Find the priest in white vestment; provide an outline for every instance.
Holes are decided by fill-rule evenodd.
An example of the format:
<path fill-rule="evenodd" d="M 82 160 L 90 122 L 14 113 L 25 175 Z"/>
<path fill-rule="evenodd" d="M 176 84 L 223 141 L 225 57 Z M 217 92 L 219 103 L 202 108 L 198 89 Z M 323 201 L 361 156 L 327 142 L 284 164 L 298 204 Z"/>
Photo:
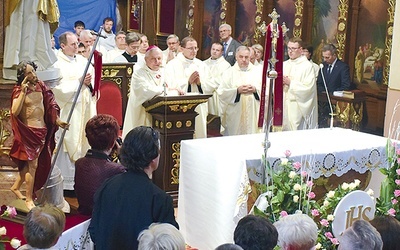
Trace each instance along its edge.
<path fill-rule="evenodd" d="M 62 146 L 57 158 L 56 164 L 61 170 L 64 181 L 64 189 L 73 190 L 74 182 L 75 165 L 74 164 L 76 160 L 84 156 L 90 147 L 85 135 L 85 130 L 86 122 L 96 114 L 96 98 L 92 96 L 91 91 L 89 90 L 94 78 L 91 66 L 89 72 L 85 77 L 83 74 L 87 63 L 87 59 L 76 55 L 78 47 L 78 42 L 76 36 L 71 32 L 64 32 L 59 38 L 61 50 L 58 56 L 58 60 L 54 66 L 60 70 L 62 78 L 59 84 L 52 89 L 57 102 L 60 107 L 60 119 L 66 121 L 71 110 L 75 96 L 79 87 L 81 78 L 84 77 L 84 82 L 71 117 L 69 130 L 65 134 Z M 61 129 L 56 136 L 56 141 L 60 141 Z"/>
<path fill-rule="evenodd" d="M 166 40 L 167 46 L 168 46 L 167 49 L 163 51 L 163 66 L 167 65 L 166 64 L 177 56 L 180 50 L 180 43 L 178 35 L 172 34 L 168 36 Z"/>
<path fill-rule="evenodd" d="M 164 69 L 161 68 L 162 62 L 162 52 L 157 46 L 151 46 L 145 54 L 144 59 L 147 65 L 134 71 L 131 82 L 130 94 L 125 115 L 123 130 L 123 139 L 129 131 L 138 126 L 152 126 L 152 118 L 150 114 L 146 112 L 142 104 L 158 95 L 163 95 L 166 90 L 168 95 L 178 95 L 179 93 L 177 90 L 167 87 L 165 83 L 165 78 Z"/>
<path fill-rule="evenodd" d="M 248 47 L 244 46 L 240 46 L 236 51 L 236 63 L 223 74 L 220 85 L 217 91 L 221 102 L 222 114 L 221 121 L 224 131 L 222 131 L 223 135 L 239 135 L 257 133 L 261 132 L 261 128 L 258 128 L 258 118 L 260 103 L 262 80 L 262 70 L 261 70 L 250 63 L 250 51 Z M 265 100 L 269 100 L 267 96 Z"/>
<path fill-rule="evenodd" d="M 57 59 L 55 54 L 52 49 L 51 42 L 51 35 L 58 26 L 59 12 L 57 4 L 55 0 L 48 1 L 40 0 L 6 0 L 5 5 L 8 8 L 4 10 L 5 16 L 5 37 L 3 71 L 3 78 L 12 79 L 16 80 L 16 72 L 13 68 L 23 60 L 35 62 L 38 67 L 37 71 L 42 71 L 51 67 Z"/>
<path fill-rule="evenodd" d="M 125 52 L 127 45 L 125 40 L 126 34 L 124 31 L 120 31 L 116 33 L 115 40 L 116 45 L 114 49 L 108 51 L 105 58 L 103 56 L 104 62 L 105 63 L 112 63 L 116 57 L 117 57 L 121 55 Z"/>
<path fill-rule="evenodd" d="M 187 37 L 182 40 L 182 53 L 180 53 L 165 66 L 166 82 L 170 87 L 183 90 L 185 94 L 212 94 L 214 89 L 211 83 L 209 69 L 204 62 L 196 58 L 197 52 L 198 51 L 197 42 L 193 37 Z M 207 123 L 208 107 L 207 103 L 202 103 L 197 106 L 195 110 L 198 114 L 195 119 L 195 138 L 207 138 Z"/>
<path fill-rule="evenodd" d="M 306 57 L 302 55 L 301 38 L 291 38 L 287 46 L 288 50 L 289 59 L 283 63 L 283 85 L 284 83 L 283 94 L 283 122 L 282 126 L 284 131 L 311 129 L 317 128 L 318 119 L 317 92 L 316 81 L 314 69 L 312 64 Z"/>
<path fill-rule="evenodd" d="M 216 91 L 221 81 L 219 80 L 224 72 L 232 66 L 227 62 L 223 56 L 223 47 L 222 43 L 217 42 L 212 44 L 210 54 L 211 54 L 210 58 L 209 58 L 204 61 L 210 70 L 211 78 L 211 82 L 214 87 L 213 95 L 208 101 L 208 112 L 213 115 L 220 116 L 221 114 L 218 95 Z"/>

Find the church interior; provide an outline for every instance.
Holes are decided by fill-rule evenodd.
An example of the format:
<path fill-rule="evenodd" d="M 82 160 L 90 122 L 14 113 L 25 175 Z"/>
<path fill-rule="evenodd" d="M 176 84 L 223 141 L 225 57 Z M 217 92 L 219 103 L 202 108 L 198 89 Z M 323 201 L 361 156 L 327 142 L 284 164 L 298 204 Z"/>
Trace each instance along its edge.
<path fill-rule="evenodd" d="M 196 39 L 198 48 L 197 59 L 204 60 L 210 57 L 211 44 L 220 41 L 219 32 L 220 25 L 226 23 L 232 26 L 232 37 L 245 46 L 261 44 L 265 51 L 267 27 L 271 21 L 270 13 L 276 11 L 279 15 L 278 24 L 286 27 L 284 38 L 285 42 L 296 36 L 314 48 L 312 60 L 319 65 L 324 61 L 321 55 L 322 47 L 327 44 L 336 45 L 338 58 L 349 65 L 350 71 L 352 98 L 330 96 L 336 112 L 334 126 L 369 134 L 362 140 L 379 141 L 378 137 L 397 139 L 400 116 L 398 101 L 400 97 L 400 61 L 395 59 L 400 55 L 400 17 L 395 14 L 400 12 L 400 4 L 394 0 L 278 0 L 270 1 L 256 0 L 104 0 L 99 4 L 94 4 L 89 1 L 84 0 L 69 4 L 58 2 L 60 10 L 59 27 L 54 34 L 55 38 L 65 31 L 73 31 L 73 23 L 79 18 L 87 24 L 86 28 L 96 31 L 102 24 L 104 16 L 91 17 L 90 13 L 106 13 L 115 19 L 113 31 L 137 32 L 146 35 L 150 45 L 155 45 L 163 50 L 167 48 L 167 37 L 173 33 L 181 39 L 188 36 Z M 189 202 L 190 191 L 180 202 L 180 193 L 183 188 L 201 182 L 186 175 L 195 173 L 204 183 L 208 181 L 202 173 L 186 170 L 184 179 L 179 180 L 179 163 L 189 165 L 192 169 L 203 166 L 199 163 L 190 163 L 190 156 L 196 157 L 196 149 L 210 154 L 210 160 L 200 160 L 202 164 L 212 164 L 211 159 L 216 159 L 215 167 L 219 164 L 217 155 L 210 149 L 221 150 L 221 154 L 227 158 L 231 155 L 214 145 L 222 145 L 220 131 L 221 117 L 208 116 L 208 137 L 216 137 L 213 146 L 205 146 L 198 142 L 179 143 L 180 147 L 172 143 L 166 154 L 174 156 L 162 166 L 163 172 L 155 175 L 154 179 L 160 187 L 173 197 L 177 217 L 182 216 L 188 222 L 201 223 L 201 220 L 185 218 L 197 213 L 208 216 L 200 210 L 189 211 L 188 205 L 197 204 Z M 19 171 L 8 155 L 13 141 L 10 119 L 11 96 L 15 80 L 5 78 L 3 71 L 6 35 L 8 0 L 0 2 L 0 97 L 0 205 L 8 204 L 15 199 L 14 194 L 9 190 Z M 117 65 L 105 63 L 102 68 L 102 83 L 110 94 L 98 103 L 97 112 L 102 113 L 115 113 L 115 117 L 122 128 L 128 101 L 132 74 L 132 63 Z M 316 178 L 315 183 L 319 185 L 316 189 L 317 196 L 324 197 L 334 183 L 351 182 L 355 179 L 361 179 L 363 188 L 372 187 L 377 198 L 383 177 L 374 177 L 375 170 L 361 171 L 357 172 L 352 169 L 345 175 L 330 175 L 338 170 L 327 169 L 330 177 Z M 188 244 L 201 249 L 207 249 L 211 246 L 215 247 L 218 240 L 213 239 L 207 242 L 209 234 L 205 234 L 205 244 L 195 238 L 197 231 L 192 232 L 190 227 L 195 227 L 188 223 L 181 227 Z M 72 209 L 77 209 L 78 205 L 73 195 L 68 200 Z M 247 141 L 230 141 L 235 142 L 253 148 Z M 243 154 L 231 145 L 227 147 L 234 153 Z M 352 138 L 343 138 L 343 144 L 351 144 Z M 253 204 L 258 197 L 253 194 L 248 198 Z M 317 100 L 326 103 L 326 97 L 320 94 Z M 213 215 L 213 219 L 222 223 L 230 220 L 217 219 L 217 215 Z M 329 121 L 324 120 L 320 127 L 329 127 Z M 234 198 L 231 205 L 241 210 Z M 379 157 L 387 154 L 383 151 L 378 151 Z M 250 184 L 255 181 L 249 172 Z M 334 144 L 335 137 L 331 135 L 333 140 L 325 142 Z M 191 135 L 183 135 L 182 139 L 189 139 Z M 221 230 L 234 227 L 226 225 Z M 178 149 L 185 145 L 185 152 Z M 210 181 L 219 181 L 210 176 Z M 207 170 L 213 171 L 211 166 L 207 166 Z M 230 170 L 221 165 L 221 169 Z M 230 237 L 230 234 L 218 238 Z M 271 135 L 271 139 L 279 140 Z M 296 148 L 295 144 L 287 144 Z M 320 176 L 328 176 L 326 172 Z M 218 210 L 213 204 L 211 208 Z M 240 212 L 235 211 L 235 217 Z M 79 224 L 83 220 L 78 218 Z M 283 147 L 278 150 L 287 150 Z M 231 160 L 232 165 L 237 164 Z"/>

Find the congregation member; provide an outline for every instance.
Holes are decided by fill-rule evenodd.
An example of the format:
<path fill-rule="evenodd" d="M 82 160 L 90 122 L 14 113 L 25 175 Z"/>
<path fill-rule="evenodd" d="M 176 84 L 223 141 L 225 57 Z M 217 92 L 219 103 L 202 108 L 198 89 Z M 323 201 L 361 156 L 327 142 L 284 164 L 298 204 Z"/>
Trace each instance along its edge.
<path fill-rule="evenodd" d="M 378 231 L 368 222 L 364 220 L 357 220 L 353 222 L 352 226 L 348 228 L 343 232 L 341 236 L 338 237 L 339 241 L 339 245 L 338 250 L 356 250 L 360 249 L 365 250 L 381 250 L 383 245 L 381 237 Z"/>
<path fill-rule="evenodd" d="M 314 249 L 317 241 L 318 232 L 318 228 L 315 222 L 308 215 L 304 214 L 294 214 L 282 217 L 276 222 L 274 224 L 278 232 L 278 244 L 281 250 L 309 250 Z"/>
<path fill-rule="evenodd" d="M 252 45 L 253 50 L 254 48 L 256 60 L 255 65 L 259 64 L 263 65 L 264 61 L 263 63 L 264 50 L 262 45 L 258 44 L 253 44 L 255 45 Z"/>
<path fill-rule="evenodd" d="M 325 91 L 324 82 L 322 77 L 322 73 L 324 76 L 328 91 L 330 93 L 337 91 L 349 90 L 351 85 L 350 74 L 350 69 L 348 64 L 340 60 L 337 56 L 337 48 L 332 44 L 327 44 L 322 47 L 323 68 L 320 71 L 318 76 L 317 81 L 318 92 L 322 92 Z"/>
<path fill-rule="evenodd" d="M 256 58 L 256 52 L 254 48 L 252 47 L 248 47 L 250 52 L 250 63 L 254 65 L 254 66 L 258 71 L 262 71 L 259 73 L 262 74 L 263 66 L 264 65 L 259 64 Z"/>
<path fill-rule="evenodd" d="M 219 30 L 219 32 L 220 38 L 224 48 L 223 55 L 226 61 L 232 66 L 236 63 L 236 59 L 235 55 L 237 48 L 242 45 L 236 40 L 231 37 L 232 31 L 232 27 L 228 24 L 224 24 L 220 25 Z"/>
<path fill-rule="evenodd" d="M 97 250 L 122 249 L 138 249 L 138 244 L 137 238 L 140 232 L 146 229 L 154 222 L 167 223 L 179 228 L 174 216 L 173 200 L 169 195 L 154 184 L 151 179 L 154 171 L 158 168 L 160 157 L 160 137 L 159 132 L 149 127 L 141 126 L 135 128 L 128 133 L 123 142 L 120 152 L 120 160 L 123 166 L 127 167 L 127 172 L 115 176 L 106 181 L 95 194 L 94 201 L 94 207 L 91 222 L 88 230 Z"/>
<path fill-rule="evenodd" d="M 55 164 L 60 168 L 64 181 L 64 189 L 69 190 L 73 190 L 75 168 L 74 164 L 76 160 L 84 156 L 89 148 L 88 142 L 84 135 L 84 131 L 87 121 L 96 114 L 96 97 L 92 96 L 90 89 L 93 88 L 92 82 L 93 80 L 93 68 L 89 67 L 88 73 L 83 75 L 87 63 L 87 59 L 76 56 L 78 48 L 78 42 L 76 36 L 70 32 L 65 32 L 59 36 L 59 43 L 61 47 L 61 51 L 58 55 L 58 61 L 53 65 L 60 70 L 61 79 L 58 85 L 52 89 L 54 93 L 57 102 L 61 108 L 60 115 L 61 120 L 66 121 L 72 108 L 74 99 L 81 81 L 83 79 L 83 85 L 81 89 L 73 112 L 70 121 L 69 129 L 66 133 Z M 61 130 L 56 133 L 56 141 L 60 140 Z"/>
<path fill-rule="evenodd" d="M 77 56 L 81 56 L 87 59 L 88 59 L 90 55 L 88 54 L 90 53 L 89 48 L 86 47 L 83 43 L 79 43 L 78 47 Z"/>
<path fill-rule="evenodd" d="M 245 250 L 273 250 L 277 244 L 278 238 L 278 233 L 274 225 L 266 218 L 258 216 L 252 215 L 248 215 L 240 219 L 234 231 L 234 240 L 235 244 L 241 246 Z"/>
<path fill-rule="evenodd" d="M 146 66 L 135 70 L 132 76 L 130 92 L 124 121 L 122 137 L 124 137 L 129 131 L 138 126 L 152 126 L 152 116 L 146 112 L 142 104 L 147 101 L 167 91 L 167 95 L 174 95 L 183 94 L 183 92 L 166 86 L 164 68 L 161 67 L 162 63 L 162 52 L 157 46 L 151 46 L 145 54 L 145 58 Z"/>
<path fill-rule="evenodd" d="M 115 43 L 116 45 L 114 49 L 108 51 L 106 55 L 106 57 L 104 61 L 106 63 L 112 63 L 116 57 L 117 57 L 125 52 L 127 45 L 125 40 L 126 34 L 124 31 L 120 31 L 116 33 L 115 38 Z"/>
<path fill-rule="evenodd" d="M 14 86 L 11 98 L 12 102 L 11 107 L 11 124 L 14 137 L 12 146 L 9 154 L 12 160 L 17 164 L 19 172 L 14 183 L 10 190 L 20 199 L 25 201 L 26 206 L 29 210 L 35 207 L 34 201 L 35 193 L 38 190 L 45 184 L 51 168 L 51 159 L 53 151 L 55 147 L 54 136 L 59 127 L 67 129 L 69 124 L 59 119 L 60 108 L 56 102 L 52 91 L 47 87 L 43 81 L 39 80 L 36 74 L 36 66 L 34 62 L 26 61 L 21 61 L 17 68 L 17 84 Z M 26 190 L 25 196 L 21 193 L 20 189 L 24 181 Z"/>
<path fill-rule="evenodd" d="M 107 37 L 106 38 L 100 37 L 98 43 L 106 49 L 106 51 L 108 51 L 114 49 L 116 45 L 115 42 L 115 35 L 112 30 L 114 22 L 114 20 L 110 17 L 105 17 L 103 21 L 103 28 L 100 34 L 103 36 Z"/>
<path fill-rule="evenodd" d="M 232 66 L 226 61 L 222 55 L 223 53 L 223 46 L 220 42 L 212 43 L 210 54 L 211 54 L 210 58 L 209 58 L 204 61 L 210 70 L 211 79 L 211 83 L 215 90 L 212 97 L 208 100 L 208 113 L 212 115 L 220 116 L 221 114 L 219 99 L 216 90 L 221 82 L 220 79 L 223 73 Z"/>
<path fill-rule="evenodd" d="M 76 36 L 78 40 L 79 41 L 81 31 L 84 30 L 85 30 L 85 23 L 82 21 L 79 20 L 75 22 L 74 25 L 74 31 Z"/>
<path fill-rule="evenodd" d="M 398 242 L 398 238 L 400 234 L 400 223 L 395 217 L 388 215 L 384 215 L 386 216 L 375 216 L 373 220 L 370 221 L 370 224 L 380 233 L 383 243 L 383 250 L 400 250 L 400 245 Z"/>
<path fill-rule="evenodd" d="M 302 55 L 302 39 L 295 37 L 290 39 L 287 45 L 289 59 L 283 62 L 283 125 L 283 130 L 288 131 L 308 129 L 313 129 L 317 128 L 318 118 L 317 89 L 316 85 L 314 69 L 310 61 L 306 57 Z"/>
<path fill-rule="evenodd" d="M 90 119 L 87 123 L 85 129 L 86 137 L 91 147 L 83 158 L 78 159 L 75 163 L 75 183 L 74 188 L 77 199 L 79 205 L 78 212 L 85 215 L 91 215 L 93 208 L 93 198 L 95 193 L 105 180 L 117 174 L 125 172 L 127 171 L 121 164 L 113 162 L 110 155 L 114 148 L 119 146 L 117 141 L 120 127 L 117 121 L 113 116 L 105 114 L 99 114 Z"/>
<path fill-rule="evenodd" d="M 24 224 L 23 235 L 27 243 L 27 244 L 22 246 L 17 249 L 21 250 L 36 250 L 41 249 L 56 250 L 52 247 L 56 244 L 64 229 L 66 221 L 65 213 L 53 205 L 45 204 L 45 205 L 34 207 L 27 215 Z"/>
<path fill-rule="evenodd" d="M 166 40 L 167 46 L 168 46 L 167 49 L 163 51 L 163 64 L 164 66 L 170 61 L 176 57 L 180 51 L 180 43 L 178 35 L 172 34 L 168 36 Z"/>
<path fill-rule="evenodd" d="M 186 246 L 185 241 L 182 235 L 178 229 L 172 225 L 167 223 L 152 223 L 149 228 L 143 231 L 139 234 L 138 241 L 139 241 L 138 250 L 165 250 L 169 249 L 174 250 L 185 250 Z"/>
<path fill-rule="evenodd" d="M 221 115 L 221 124 L 224 128 L 223 135 L 239 135 L 256 133 L 260 132 L 257 122 L 260 103 L 260 95 L 262 79 L 262 75 L 261 71 L 257 70 L 254 65 L 250 63 L 250 51 L 248 47 L 244 46 L 240 46 L 236 51 L 236 64 L 224 72 L 221 79 L 221 83 L 217 91 L 220 101 L 222 114 Z"/>
<path fill-rule="evenodd" d="M 139 49 L 140 45 L 140 38 L 137 32 L 131 32 L 127 33 L 125 39 L 127 46 L 124 52 L 113 60 L 113 62 L 124 63 L 130 62 L 134 63 L 138 63 L 138 58 L 137 53 Z"/>
<path fill-rule="evenodd" d="M 173 88 L 180 89 L 186 94 L 192 93 L 199 94 L 211 94 L 214 90 L 210 82 L 211 81 L 209 69 L 204 62 L 196 58 L 198 49 L 197 42 L 193 37 L 187 37 L 183 39 L 181 44 L 182 48 L 182 53 L 179 53 L 176 58 L 175 58 L 168 63 L 165 68 L 166 80 L 168 86 L 172 86 Z M 208 107 L 207 103 L 202 103 L 197 106 L 195 110 L 199 115 L 195 117 L 195 138 L 207 138 L 207 123 Z"/>
<path fill-rule="evenodd" d="M 309 44 L 304 44 L 302 48 L 302 55 L 306 57 L 312 64 L 314 69 L 315 75 L 316 80 L 318 77 L 319 69 L 320 71 L 320 66 L 312 61 L 313 53 L 314 49 L 312 48 L 314 47 Z"/>

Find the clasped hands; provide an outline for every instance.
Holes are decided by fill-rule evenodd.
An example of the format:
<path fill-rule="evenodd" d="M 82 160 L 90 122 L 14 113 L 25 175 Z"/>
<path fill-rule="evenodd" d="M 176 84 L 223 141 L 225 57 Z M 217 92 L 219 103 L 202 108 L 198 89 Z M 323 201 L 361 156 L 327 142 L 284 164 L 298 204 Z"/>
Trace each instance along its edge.
<path fill-rule="evenodd" d="M 188 80 L 189 83 L 192 84 L 201 85 L 200 76 L 199 72 L 198 71 L 194 71 L 196 72 L 193 72 L 190 76 Z"/>
<path fill-rule="evenodd" d="M 244 85 L 242 85 L 237 88 L 238 93 L 241 94 L 252 94 L 256 92 L 257 91 L 255 86 L 248 84 Z"/>

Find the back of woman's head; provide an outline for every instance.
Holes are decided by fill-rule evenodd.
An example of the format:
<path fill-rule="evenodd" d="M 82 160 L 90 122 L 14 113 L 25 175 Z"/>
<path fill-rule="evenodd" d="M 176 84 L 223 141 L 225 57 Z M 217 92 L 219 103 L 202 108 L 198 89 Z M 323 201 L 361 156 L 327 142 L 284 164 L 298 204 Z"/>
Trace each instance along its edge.
<path fill-rule="evenodd" d="M 119 157 L 122 164 L 128 169 L 138 171 L 143 171 L 143 169 L 147 168 L 153 159 L 154 159 L 159 155 L 160 145 L 159 136 L 159 132 L 150 127 L 141 126 L 133 129 L 127 134 L 124 140 L 121 148 Z"/>
<path fill-rule="evenodd" d="M 113 116 L 105 114 L 100 114 L 91 118 L 87 123 L 85 128 L 86 136 L 90 145 L 92 149 L 101 150 L 107 150 L 113 147 L 115 142 L 118 137 L 118 134 L 120 129 L 119 125 L 117 121 Z"/>
<path fill-rule="evenodd" d="M 169 249 L 178 250 L 185 250 L 185 241 L 181 233 L 173 225 L 166 223 L 154 223 L 149 226 L 149 228 L 141 232 L 138 237 L 139 244 L 138 246 L 138 250 L 165 250 Z"/>

